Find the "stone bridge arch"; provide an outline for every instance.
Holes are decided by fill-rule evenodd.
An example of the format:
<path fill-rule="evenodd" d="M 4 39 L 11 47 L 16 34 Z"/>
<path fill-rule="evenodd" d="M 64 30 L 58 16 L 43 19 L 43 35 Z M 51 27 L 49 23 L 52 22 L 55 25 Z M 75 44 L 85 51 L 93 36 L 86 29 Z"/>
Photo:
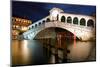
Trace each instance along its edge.
<path fill-rule="evenodd" d="M 82 28 L 75 25 L 73 25 L 69 23 L 65 23 L 58 21 L 54 21 L 56 22 L 48 22 L 44 24 L 40 24 L 42 25 L 36 27 L 35 29 L 31 29 L 23 34 L 25 39 L 32 39 L 41 31 L 47 28 L 53 27 L 57 27 L 63 29 L 64 29 L 76 35 L 77 38 L 81 40 L 87 40 L 91 38 L 91 36 L 93 36 L 92 32 L 90 31 L 92 30 L 87 30 L 87 28 Z M 88 36 L 88 34 L 89 34 L 89 35 Z"/>
<path fill-rule="evenodd" d="M 68 29 L 62 28 L 62 27 L 54 27 L 52 26 L 52 27 L 47 27 L 47 28 L 39 30 L 38 33 L 36 34 L 33 39 L 35 38 L 35 39 L 38 39 L 38 38 L 43 38 L 41 37 L 41 32 L 44 37 L 46 33 L 47 36 L 50 35 L 50 37 L 47 37 L 47 38 L 54 38 L 50 34 L 52 34 L 55 32 L 57 34 L 57 32 L 55 31 L 55 28 L 61 29 L 61 30 L 64 30 L 61 33 L 64 32 L 65 33 L 66 32 L 67 33 L 68 32 L 70 34 L 71 33 L 71 35 L 73 35 L 74 36 L 75 35 L 76 39 L 79 39 L 79 37 L 78 36 L 77 37 L 75 33 L 72 33 L 70 30 L 67 30 Z M 44 35 L 43 32 L 44 32 Z M 47 35 L 47 34 L 49 34 Z M 48 32 L 47 31 L 48 31 Z M 46 32 L 47 32 L 47 33 Z M 45 38 L 45 37 L 44 38 Z"/>

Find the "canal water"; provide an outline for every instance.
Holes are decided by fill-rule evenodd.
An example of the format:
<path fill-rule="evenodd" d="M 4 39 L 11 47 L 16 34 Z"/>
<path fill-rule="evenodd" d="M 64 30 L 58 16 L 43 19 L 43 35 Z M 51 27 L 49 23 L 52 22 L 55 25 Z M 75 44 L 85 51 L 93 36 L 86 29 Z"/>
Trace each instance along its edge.
<path fill-rule="evenodd" d="M 78 40 L 77 39 L 74 43 L 74 40 L 67 40 L 63 42 L 60 43 L 62 44 L 56 44 L 61 42 L 60 41 L 56 39 L 43 39 L 39 40 L 12 40 L 11 51 L 12 65 L 35 65 L 48 64 L 63 63 L 79 62 L 88 61 L 95 61 L 96 59 L 96 45 L 95 41 L 90 41 L 82 42 Z M 66 46 L 62 46 L 63 43 Z"/>

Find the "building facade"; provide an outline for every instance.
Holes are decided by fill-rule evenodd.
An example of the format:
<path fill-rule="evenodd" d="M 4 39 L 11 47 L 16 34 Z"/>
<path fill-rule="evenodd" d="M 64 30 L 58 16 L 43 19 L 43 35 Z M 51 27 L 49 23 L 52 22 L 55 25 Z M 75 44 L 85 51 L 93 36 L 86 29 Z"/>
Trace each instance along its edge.
<path fill-rule="evenodd" d="M 12 39 L 17 39 L 19 35 L 20 35 L 24 32 L 28 30 L 28 26 L 32 24 L 32 21 L 27 19 L 20 18 L 16 17 L 12 17 Z"/>

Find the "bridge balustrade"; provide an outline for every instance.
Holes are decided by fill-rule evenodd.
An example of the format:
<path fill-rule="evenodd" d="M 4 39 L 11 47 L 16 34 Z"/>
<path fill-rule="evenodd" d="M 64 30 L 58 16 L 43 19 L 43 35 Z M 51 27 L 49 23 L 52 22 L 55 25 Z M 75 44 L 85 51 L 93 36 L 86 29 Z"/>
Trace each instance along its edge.
<path fill-rule="evenodd" d="M 61 27 L 62 26 L 62 27 L 66 27 L 67 28 L 68 27 L 68 28 L 71 28 L 76 30 L 80 30 L 81 31 L 91 32 L 91 31 L 93 32 L 94 31 L 95 31 L 95 27 L 94 27 L 94 21 L 90 21 L 89 20 L 87 21 L 85 20 L 85 18 L 78 19 L 77 17 L 74 17 L 73 20 L 71 16 L 68 16 L 66 20 L 66 17 L 63 16 L 60 20 L 50 20 L 50 18 L 49 17 L 43 18 L 43 19 L 31 25 L 29 28 L 29 30 L 22 35 L 25 35 L 28 40 L 29 37 L 32 37 L 33 34 L 35 36 L 41 30 L 45 29 L 45 28 L 47 28 L 51 26 L 51 27 Z M 86 22 L 92 22 L 90 24 Z M 94 30 L 92 31 L 92 30 Z M 91 19 L 92 20 L 92 19 Z M 92 25 L 93 25 L 93 26 Z"/>

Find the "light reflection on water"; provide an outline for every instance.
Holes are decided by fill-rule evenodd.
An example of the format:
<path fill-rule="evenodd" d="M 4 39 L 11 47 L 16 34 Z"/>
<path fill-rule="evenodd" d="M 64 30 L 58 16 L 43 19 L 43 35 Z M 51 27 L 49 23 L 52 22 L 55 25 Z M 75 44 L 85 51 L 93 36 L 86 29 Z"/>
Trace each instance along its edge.
<path fill-rule="evenodd" d="M 85 60 L 88 60 L 88 58 L 91 53 L 91 51 L 92 53 L 95 52 L 95 43 L 94 42 L 81 42 L 79 40 L 74 47 L 73 44 L 70 44 L 70 46 L 67 48 L 72 51 L 70 51 L 70 54 L 68 54 L 68 58 L 70 58 L 71 61 L 85 61 Z M 95 59 L 95 57 L 92 58 L 90 59 Z M 95 54 L 94 55 L 95 56 Z M 93 52 L 92 51 L 93 51 Z M 93 54 L 92 54 L 93 55 Z"/>
<path fill-rule="evenodd" d="M 48 52 L 45 48 L 45 52 L 43 46 L 43 45 L 40 41 L 36 40 L 21 40 L 23 41 L 19 40 L 13 40 L 12 43 L 12 64 L 15 65 L 21 65 L 34 64 L 32 65 L 42 64 L 55 63 L 55 58 L 57 58 L 53 55 L 52 54 L 48 57 L 46 52 Z M 69 62 L 82 61 L 95 60 L 95 42 L 83 42 L 77 41 L 75 46 L 72 41 L 71 43 L 66 42 L 67 46 L 67 48 L 70 52 L 68 53 L 66 57 L 69 59 Z"/>

